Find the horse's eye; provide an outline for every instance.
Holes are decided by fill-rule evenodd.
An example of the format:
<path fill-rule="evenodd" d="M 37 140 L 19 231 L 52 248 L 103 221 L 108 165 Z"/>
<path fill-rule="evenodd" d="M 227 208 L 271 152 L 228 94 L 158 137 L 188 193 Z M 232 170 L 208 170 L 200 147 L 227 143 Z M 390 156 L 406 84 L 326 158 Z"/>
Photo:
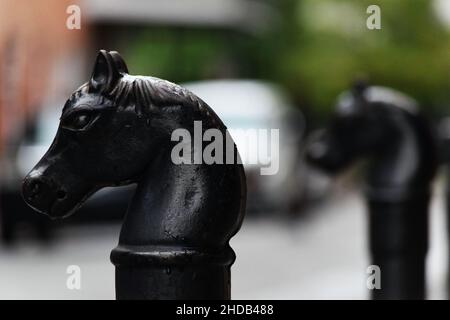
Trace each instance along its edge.
<path fill-rule="evenodd" d="M 91 122 L 93 117 L 92 116 L 92 115 L 86 112 L 79 112 L 75 114 L 64 119 L 62 123 L 63 127 L 73 130 L 82 130 L 86 128 Z"/>
<path fill-rule="evenodd" d="M 90 121 L 90 116 L 85 114 L 83 114 L 76 117 L 73 122 L 74 127 L 81 128 L 85 127 Z"/>

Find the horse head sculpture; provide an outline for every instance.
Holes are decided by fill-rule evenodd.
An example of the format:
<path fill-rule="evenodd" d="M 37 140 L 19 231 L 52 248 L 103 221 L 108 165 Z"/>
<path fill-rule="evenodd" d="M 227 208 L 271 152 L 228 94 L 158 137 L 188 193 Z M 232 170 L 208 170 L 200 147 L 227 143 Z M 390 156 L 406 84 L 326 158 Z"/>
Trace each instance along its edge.
<path fill-rule="evenodd" d="M 318 131 L 312 135 L 306 153 L 307 159 L 313 164 L 330 173 L 337 173 L 343 170 L 359 159 L 364 158 L 370 159 L 370 167 L 368 171 L 368 188 L 374 195 L 397 198 L 410 196 L 418 191 L 428 190 L 429 184 L 435 173 L 437 165 L 435 139 L 428 123 L 419 110 L 416 102 L 409 97 L 397 91 L 384 87 L 371 86 L 358 82 L 351 90 L 341 94 L 336 105 L 335 113 L 327 129 Z"/>
<path fill-rule="evenodd" d="M 177 142 L 171 140 L 173 131 L 181 128 L 193 134 L 195 121 L 201 121 L 203 131 L 213 128 L 226 135 L 226 127 L 210 107 L 198 97 L 178 85 L 153 77 L 129 75 L 126 64 L 118 53 L 101 50 L 97 57 L 91 79 L 74 92 L 65 104 L 56 136 L 48 151 L 23 181 L 23 197 L 31 207 L 54 218 L 66 217 L 74 212 L 91 195 L 102 187 L 137 183 L 137 188 L 126 215 L 117 248 L 112 251 L 111 259 L 117 265 L 116 282 L 118 298 L 229 298 L 228 272 L 235 257 L 227 242 L 240 228 L 245 210 L 246 186 L 242 164 L 199 163 L 193 164 L 176 164 L 171 157 L 171 152 Z M 233 143 L 235 156 L 239 156 Z"/>
<path fill-rule="evenodd" d="M 313 135 L 306 151 L 307 160 L 326 171 L 333 173 L 341 171 L 359 158 L 368 157 L 370 165 L 367 169 L 366 194 L 369 211 L 369 245 L 372 258 L 372 264 L 378 267 L 381 273 L 382 284 L 370 292 L 374 299 L 423 299 L 425 295 L 425 260 L 428 244 L 428 208 L 431 191 L 431 184 L 437 165 L 435 139 L 430 126 L 418 110 L 416 102 L 402 93 L 383 87 L 367 86 L 359 82 L 351 91 L 343 93 L 338 100 L 335 114 L 328 128 Z"/>

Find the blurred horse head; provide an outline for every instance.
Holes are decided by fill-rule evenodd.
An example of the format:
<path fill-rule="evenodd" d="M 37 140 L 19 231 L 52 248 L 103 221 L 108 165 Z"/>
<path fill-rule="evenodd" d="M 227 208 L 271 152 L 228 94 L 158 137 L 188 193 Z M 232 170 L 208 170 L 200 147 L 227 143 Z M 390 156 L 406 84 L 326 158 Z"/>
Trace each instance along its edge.
<path fill-rule="evenodd" d="M 307 146 L 306 156 L 309 161 L 320 168 L 331 173 L 337 173 L 348 167 L 356 160 L 362 158 L 370 158 L 372 166 L 370 173 L 370 184 L 379 186 L 402 187 L 422 181 L 428 181 L 433 175 L 436 168 L 435 140 L 429 125 L 419 111 L 415 101 L 402 93 L 384 87 L 370 86 L 359 82 L 349 91 L 345 92 L 339 96 L 330 125 L 325 129 L 313 133 Z"/>

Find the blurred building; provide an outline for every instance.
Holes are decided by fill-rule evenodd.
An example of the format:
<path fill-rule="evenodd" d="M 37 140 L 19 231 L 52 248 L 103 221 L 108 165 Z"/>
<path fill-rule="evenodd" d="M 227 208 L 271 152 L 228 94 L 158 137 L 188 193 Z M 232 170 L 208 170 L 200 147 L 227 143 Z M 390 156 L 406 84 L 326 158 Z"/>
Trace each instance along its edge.
<path fill-rule="evenodd" d="M 164 41 L 181 46 L 183 37 L 187 42 L 196 37 L 191 33 L 185 33 L 186 29 L 209 30 L 213 29 L 252 34 L 257 33 L 270 26 L 272 13 L 264 2 L 244 0 L 195 0 L 145 1 L 91 0 L 87 1 L 71 0 L 41 0 L 37 1 L 15 0 L 0 0 L 0 156 L 7 143 L 13 145 L 18 142 L 13 139 L 21 139 L 25 122 L 33 117 L 34 112 L 48 104 L 66 96 L 79 84 L 81 75 L 84 77 L 92 57 L 98 49 L 121 50 L 129 46 L 133 33 L 153 28 L 152 35 L 163 34 Z M 72 5 L 78 5 L 81 10 L 81 29 L 69 30 L 65 24 L 71 13 L 68 7 Z M 211 63 L 218 67 L 222 65 L 229 67 L 228 70 L 220 70 L 220 74 L 229 75 L 233 67 L 224 57 L 220 63 Z M 183 62 L 178 59 L 178 70 Z M 90 60 L 83 59 L 88 53 Z M 146 60 L 151 60 L 152 56 L 146 56 Z M 161 32 L 168 28 L 171 32 Z M 172 47 L 169 51 L 177 53 Z M 156 61 L 158 65 L 165 61 Z M 141 38 L 136 42 L 143 42 Z"/>
<path fill-rule="evenodd" d="M 36 109 L 42 107 L 44 100 L 50 91 L 59 86 L 54 76 L 56 67 L 74 51 L 78 51 L 84 40 L 86 33 L 84 27 L 79 30 L 69 30 L 66 26 L 66 21 L 69 15 L 66 11 L 68 6 L 79 2 L 72 0 L 45 0 L 37 1 L 15 0 L 0 0 L 0 155 L 7 141 L 11 142 L 23 129 L 22 124 L 27 117 L 31 117 Z M 71 77 L 68 73 L 65 77 Z"/>

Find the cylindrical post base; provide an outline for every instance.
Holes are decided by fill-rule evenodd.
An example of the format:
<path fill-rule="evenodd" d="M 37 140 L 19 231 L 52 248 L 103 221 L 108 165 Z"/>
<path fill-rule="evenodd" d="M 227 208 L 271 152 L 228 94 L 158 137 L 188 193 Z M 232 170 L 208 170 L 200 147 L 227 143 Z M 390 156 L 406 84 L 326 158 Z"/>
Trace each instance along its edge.
<path fill-rule="evenodd" d="M 420 300 L 425 298 L 425 256 L 419 257 L 400 256 L 385 258 L 373 256 L 373 264 L 379 265 L 381 272 L 381 289 L 373 289 L 371 292 L 371 299 L 376 300 Z"/>
<path fill-rule="evenodd" d="M 426 291 L 425 282 L 425 266 L 428 243 L 428 212 L 429 194 L 424 194 L 408 200 L 395 202 L 375 200 L 369 201 L 369 222 L 370 244 L 372 263 L 380 267 L 381 288 L 372 290 L 372 299 L 424 299 Z"/>
<path fill-rule="evenodd" d="M 116 265 L 116 298 L 120 300 L 128 299 L 175 300 L 181 299 L 190 300 L 204 299 L 223 300 L 230 299 L 230 268 L 235 259 L 234 251 L 229 247 L 222 252 L 201 252 L 194 249 L 182 249 L 173 247 L 137 246 L 119 246 L 111 252 L 111 261 Z"/>

